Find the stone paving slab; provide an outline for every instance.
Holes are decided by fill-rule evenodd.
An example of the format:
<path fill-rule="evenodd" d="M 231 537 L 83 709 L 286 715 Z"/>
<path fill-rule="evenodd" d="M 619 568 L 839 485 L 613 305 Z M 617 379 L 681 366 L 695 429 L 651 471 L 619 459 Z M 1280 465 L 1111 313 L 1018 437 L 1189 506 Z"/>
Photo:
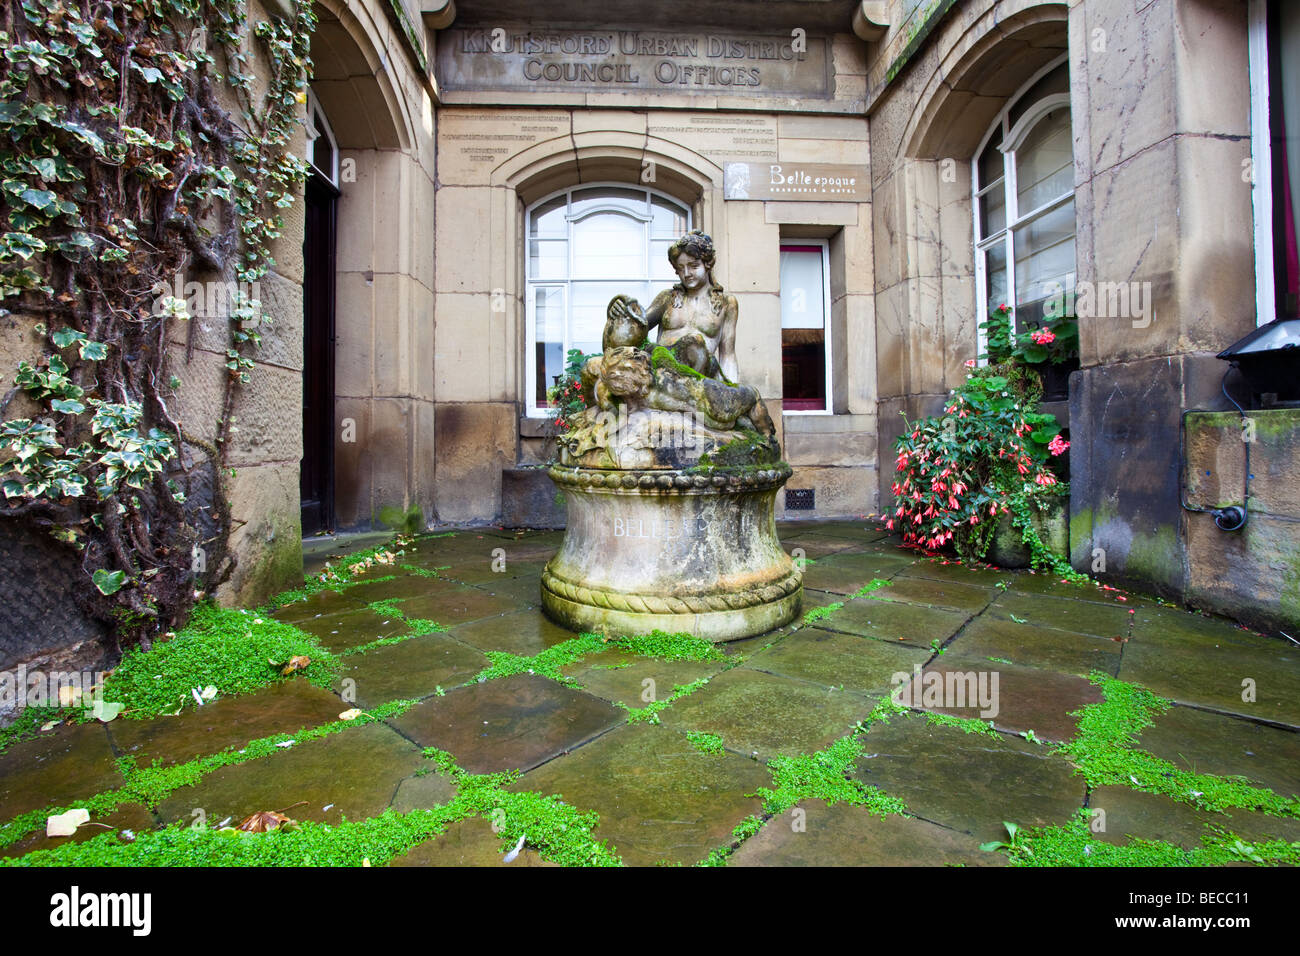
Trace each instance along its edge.
<path fill-rule="evenodd" d="M 1247 842 L 1262 842 L 1281 839 L 1290 842 L 1300 840 L 1300 820 L 1240 810 L 1219 813 L 1203 810 L 1159 794 L 1148 793 L 1121 786 L 1098 787 L 1090 794 L 1089 811 L 1104 810 L 1104 816 L 1090 817 L 1090 826 L 1098 839 L 1121 845 L 1134 838 L 1165 841 L 1189 849 L 1201 846 L 1203 837 L 1213 829 L 1236 834 Z"/>
<path fill-rule="evenodd" d="M 73 802 L 122 785 L 125 780 L 117 770 L 105 724 L 95 723 L 62 725 L 33 739 L 11 745 L 0 757 L 0 822 L 43 807 L 69 805 Z"/>
<path fill-rule="evenodd" d="M 432 581 L 430 587 L 421 594 L 406 599 L 401 606 L 404 613 L 410 618 L 431 619 L 449 628 L 459 624 L 518 610 L 521 602 L 503 594 L 493 594 L 483 589 L 447 581 Z"/>
<path fill-rule="evenodd" d="M 808 565 L 804 571 L 804 583 L 806 587 L 844 594 L 855 592 L 876 578 L 888 578 L 911 565 L 912 559 L 894 555 L 857 552 L 842 552 L 818 560 Z"/>
<path fill-rule="evenodd" d="M 1051 741 L 1067 741 L 1077 735 L 1077 718 L 1071 715 L 1088 704 L 1100 702 L 1103 698 L 1100 689 L 1085 679 L 1057 672 L 991 662 L 984 658 L 972 658 L 950 652 L 930 662 L 908 686 L 907 697 L 901 699 L 913 706 L 958 717 L 993 721 L 998 729 L 1018 733 L 1032 730 L 1038 738 Z M 940 675 L 947 704 L 931 706 L 928 674 Z M 993 705 L 987 708 L 972 700 L 970 688 L 979 688 L 982 679 Z M 960 706 L 963 696 L 950 696 L 953 690 L 964 696 L 965 706 Z M 961 675 L 974 675 L 974 680 L 963 680 Z"/>
<path fill-rule="evenodd" d="M 69 837 L 47 837 L 43 827 L 8 846 L 0 849 L 0 857 L 15 857 L 39 850 L 51 850 L 70 843 L 81 843 L 112 831 L 119 833 L 127 829 L 136 834 L 157 828 L 158 822 L 154 815 L 141 804 L 123 804 L 107 814 L 92 818 L 91 822 L 81 826 Z"/>
<path fill-rule="evenodd" d="M 1136 608 L 1133 618 L 1132 638 L 1145 644 L 1179 648 L 1195 645 L 1206 646 L 1234 645 L 1245 648 L 1259 648 L 1280 652 L 1289 650 L 1289 660 L 1297 660 L 1295 654 L 1300 648 L 1282 639 L 1269 638 L 1241 627 L 1226 619 L 1169 608 L 1152 606 Z"/>
<path fill-rule="evenodd" d="M 521 868 L 558 866 L 543 859 L 538 852 L 526 846 L 512 862 L 507 864 L 504 860 L 506 850 L 500 837 L 494 832 L 490 821 L 475 817 L 452 823 L 443 834 L 417 846 L 406 854 L 392 860 L 388 865 L 394 867 L 508 867 Z"/>
<path fill-rule="evenodd" d="M 337 694 L 297 678 L 280 682 L 245 695 L 219 697 L 200 708 L 186 709 L 178 716 L 139 721 L 122 716 L 105 726 L 110 739 L 117 752 L 135 759 L 138 767 L 174 765 L 279 733 L 292 733 L 336 721 L 339 714 L 355 705 L 342 702 Z"/>
<path fill-rule="evenodd" d="M 1141 684 L 1158 694 L 1182 703 L 1198 705 L 1261 720 L 1272 721 L 1300 728 L 1300 648 L 1289 648 L 1283 643 L 1261 638 L 1253 645 L 1202 640 L 1171 647 L 1166 640 L 1154 641 L 1149 634 L 1126 644 L 1119 673 L 1120 679 Z M 1253 681 L 1254 700 L 1242 700 L 1251 690 L 1243 681 Z"/>
<path fill-rule="evenodd" d="M 596 811 L 601 819 L 593 834 L 597 840 L 607 840 L 626 865 L 647 866 L 662 862 L 692 864 L 704 858 L 711 850 L 729 841 L 732 829 L 747 816 L 761 812 L 761 800 L 749 795 L 772 781 L 763 764 L 730 753 L 707 755 L 696 750 L 684 735 L 662 726 L 638 724 L 621 727 L 584 747 L 522 776 L 510 789 L 562 795 L 564 801 L 583 811 Z"/>
<path fill-rule="evenodd" d="M 1070 631 L 1108 638 L 1129 636 L 1131 609 L 1124 607 L 1112 607 L 1069 599 L 1008 591 L 997 598 L 989 608 L 987 613 L 999 617 L 1010 618 L 1014 616 L 1031 625 Z"/>
<path fill-rule="evenodd" d="M 383 638 L 399 636 L 410 632 L 410 628 L 397 614 L 381 614 L 367 607 L 335 614 L 327 614 L 295 623 L 294 626 L 314 636 L 330 651 L 337 653 Z"/>
<path fill-rule="evenodd" d="M 984 567 L 973 567 L 944 559 L 919 559 L 898 575 L 904 578 L 921 578 L 934 581 L 944 581 L 961 584 L 994 588 L 999 582 L 1010 583 L 1016 576 L 1016 572 L 1000 569 Z"/>
<path fill-rule="evenodd" d="M 830 689 L 803 681 L 759 672 L 744 665 L 716 676 L 709 684 L 669 706 L 660 715 L 663 725 L 685 731 L 706 731 L 722 736 L 726 748 L 764 761 L 778 755 L 791 756 L 819 751 L 847 733 L 871 712 L 875 700 L 862 695 Z"/>
<path fill-rule="evenodd" d="M 986 615 L 972 620 L 950 646 L 949 653 L 959 653 L 968 658 L 1000 658 L 1015 664 L 1085 677 L 1097 670 L 1115 677 L 1119 668 L 1122 644 L 1116 641 L 1095 636 L 1025 624 L 1017 624 L 1009 619 Z"/>
<path fill-rule="evenodd" d="M 609 650 L 588 656 L 581 661 L 563 668 L 561 672 L 577 681 L 586 692 L 613 702 L 621 702 L 632 708 L 642 708 L 655 701 L 669 697 L 675 688 L 718 673 L 726 665 L 720 661 L 664 661 L 615 650 Z"/>
<path fill-rule="evenodd" d="M 437 772 L 423 772 L 427 767 L 419 772 L 402 780 L 398 785 L 390 806 L 395 811 L 403 813 L 418 809 L 429 809 L 449 803 L 457 794 L 457 787 L 453 779 L 445 774 Z"/>
<path fill-rule="evenodd" d="M 498 566 L 500 570 L 493 568 L 493 561 L 490 557 L 487 561 L 478 561 L 471 564 L 457 564 L 439 574 L 443 578 L 465 584 L 477 585 L 488 591 L 496 591 L 495 584 L 520 579 L 528 579 L 534 586 L 539 583 L 542 570 L 546 564 L 546 560 L 509 560 Z"/>
<path fill-rule="evenodd" d="M 977 614 L 985 609 L 998 593 L 994 589 L 952 582 L 944 582 L 915 578 L 895 576 L 888 585 L 871 592 L 871 599 L 907 603 L 962 611 L 968 614 Z"/>
<path fill-rule="evenodd" d="M 820 628 L 858 635 L 892 643 L 903 643 L 914 647 L 929 648 L 935 640 L 942 644 L 959 631 L 969 618 L 965 612 L 928 608 L 896 602 L 888 602 L 865 597 L 845 602 L 844 607 L 815 623 Z"/>
<path fill-rule="evenodd" d="M 1010 737 L 992 738 L 983 734 L 968 734 L 957 728 L 927 725 L 919 715 L 898 715 L 886 723 L 875 723 L 863 739 L 864 754 L 852 776 L 904 801 L 910 814 L 970 834 L 979 842 L 1006 839 L 1004 820 L 1023 826 L 1063 825 L 1084 803 L 1085 785 L 1064 758 L 1049 754 L 1047 749 Z"/>
<path fill-rule="evenodd" d="M 1004 854 L 979 851 L 979 841 L 968 835 L 927 821 L 891 814 L 882 819 L 861 808 L 844 803 L 829 805 L 819 800 L 805 800 L 780 816 L 771 818 L 756 835 L 745 842 L 727 861 L 727 866 L 1006 866 Z"/>
<path fill-rule="evenodd" d="M 1225 776 L 1240 776 L 1285 796 L 1300 796 L 1300 732 L 1284 730 L 1250 721 L 1182 706 L 1174 706 L 1138 735 L 1137 746 L 1187 771 Z"/>
<path fill-rule="evenodd" d="M 354 588 L 350 587 L 339 591 L 325 589 L 305 598 L 288 604 L 274 612 L 272 616 L 277 620 L 297 626 L 299 622 L 312 620 L 324 615 L 336 615 L 365 608 L 366 601 L 353 597 Z"/>
<path fill-rule="evenodd" d="M 914 665 L 924 665 L 930 655 L 929 651 L 903 645 L 893 645 L 857 636 L 838 633 L 812 627 L 802 629 L 772 647 L 755 654 L 743 667 L 800 679 L 859 693 L 878 696 L 888 693 L 892 688 L 891 677 L 900 672 L 911 674 Z"/>
<path fill-rule="evenodd" d="M 196 820 L 193 810 L 202 809 L 208 826 L 216 826 L 229 815 L 233 826 L 252 813 L 271 810 L 281 812 L 293 819 L 337 824 L 344 819 L 358 820 L 377 815 L 389 806 L 402 781 L 427 765 L 418 747 L 383 724 L 369 724 L 298 744 L 272 756 L 220 768 L 191 787 L 180 788 L 160 804 L 159 815 L 167 822 Z"/>
<path fill-rule="evenodd" d="M 480 684 L 475 683 L 427 700 L 391 721 L 392 726 L 422 747 L 434 747 L 452 753 L 460 767 L 475 773 L 490 773 L 509 769 L 528 770 L 573 749 L 625 721 L 626 712 L 598 698 L 539 676 L 521 674 Z"/>
<path fill-rule="evenodd" d="M 525 609 L 460 625 L 450 630 L 448 634 L 456 639 L 485 651 L 498 651 L 524 656 L 533 656 L 557 644 L 574 638 L 578 635 L 552 622 L 536 609 Z"/>
<path fill-rule="evenodd" d="M 816 561 L 828 556 L 857 549 L 855 543 L 848 539 L 800 533 L 789 536 L 780 536 L 780 542 L 784 551 L 793 557 L 796 550 L 802 549 L 804 558 Z"/>
<path fill-rule="evenodd" d="M 335 689 L 349 705 L 368 708 L 393 700 L 424 697 L 436 692 L 438 687 L 450 689 L 472 678 L 490 664 L 485 655 L 445 634 L 436 633 L 409 639 L 397 644 L 375 648 L 363 654 L 344 657 Z"/>

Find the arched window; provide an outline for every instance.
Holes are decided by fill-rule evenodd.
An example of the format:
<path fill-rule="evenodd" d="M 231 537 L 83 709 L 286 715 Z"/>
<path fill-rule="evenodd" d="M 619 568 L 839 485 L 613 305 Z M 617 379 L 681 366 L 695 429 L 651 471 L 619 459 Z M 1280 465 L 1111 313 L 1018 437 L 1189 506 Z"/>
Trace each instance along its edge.
<path fill-rule="evenodd" d="M 621 185 L 597 185 L 572 188 L 539 201 L 528 209 L 526 306 L 528 353 L 527 383 L 528 415 L 546 415 L 548 388 L 563 371 L 569 349 L 599 353 L 609 300 L 618 293 L 632 295 L 646 308 L 656 294 L 677 281 L 666 254 L 670 245 L 690 228 L 690 212 L 685 206 L 652 190 Z"/>
<path fill-rule="evenodd" d="M 334 186 L 338 186 L 339 170 L 339 153 L 336 140 L 328 121 L 314 94 L 308 90 L 306 131 L 307 135 L 307 158 L 318 173 Z"/>
<path fill-rule="evenodd" d="M 1076 273 L 1074 187 L 1068 65 L 1063 58 L 1036 76 L 1003 108 L 973 160 L 974 219 L 978 322 L 986 322 L 990 311 L 1004 303 L 1012 307 L 1017 331 L 1038 326 L 1046 311 L 1072 299 Z M 980 333 L 979 352 L 985 352 L 984 334 Z"/>

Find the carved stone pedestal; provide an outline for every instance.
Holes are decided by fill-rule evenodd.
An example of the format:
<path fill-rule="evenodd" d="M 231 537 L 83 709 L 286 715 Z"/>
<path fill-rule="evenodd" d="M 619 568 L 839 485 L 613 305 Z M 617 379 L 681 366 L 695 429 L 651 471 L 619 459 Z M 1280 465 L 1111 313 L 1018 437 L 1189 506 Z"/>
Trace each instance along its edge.
<path fill-rule="evenodd" d="M 569 629 L 610 634 L 645 634 L 655 630 L 689 633 L 717 643 L 760 634 L 790 622 L 800 610 L 803 577 L 780 547 L 774 525 L 774 496 L 792 472 L 783 464 L 728 473 L 690 474 L 683 470 L 603 470 L 555 465 L 548 472 L 566 499 L 567 523 L 563 545 L 542 573 L 542 603 L 548 616 Z"/>

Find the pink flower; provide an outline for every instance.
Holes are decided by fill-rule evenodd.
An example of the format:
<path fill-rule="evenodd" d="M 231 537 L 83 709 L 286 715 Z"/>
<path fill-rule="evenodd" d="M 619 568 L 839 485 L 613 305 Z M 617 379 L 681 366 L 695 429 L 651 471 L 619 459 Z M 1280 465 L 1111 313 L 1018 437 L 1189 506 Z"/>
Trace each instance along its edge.
<path fill-rule="evenodd" d="M 967 368 L 976 368 L 976 359 L 969 359 L 965 361 L 964 366 Z"/>
<path fill-rule="evenodd" d="M 1045 345 L 1049 344 L 1055 340 L 1055 335 L 1050 331 L 1045 329 L 1041 329 L 1031 333 L 1031 338 L 1035 344 L 1041 345 Z"/>
<path fill-rule="evenodd" d="M 1063 440 L 1058 434 L 1052 440 L 1047 447 L 1053 456 L 1058 456 L 1064 453 L 1069 448 L 1070 443 Z"/>

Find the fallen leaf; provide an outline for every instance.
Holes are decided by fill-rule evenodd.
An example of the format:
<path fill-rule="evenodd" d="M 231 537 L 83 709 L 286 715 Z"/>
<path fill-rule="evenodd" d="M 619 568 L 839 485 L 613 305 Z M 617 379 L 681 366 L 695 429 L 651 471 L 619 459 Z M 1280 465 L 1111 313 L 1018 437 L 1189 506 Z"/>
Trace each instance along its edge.
<path fill-rule="evenodd" d="M 106 723 L 115 719 L 121 712 L 125 708 L 123 704 L 115 702 L 107 702 L 100 700 L 96 700 L 93 704 L 91 710 L 91 714 L 94 718 Z"/>
<path fill-rule="evenodd" d="M 339 719 L 347 721 L 353 720 L 365 712 L 360 709 L 354 707 L 339 714 Z"/>
<path fill-rule="evenodd" d="M 61 722 L 58 720 L 53 720 L 47 722 L 40 727 L 40 732 L 46 732 L 52 729 Z"/>
<path fill-rule="evenodd" d="M 296 671 L 307 667 L 311 662 L 309 657 L 304 655 L 296 655 L 290 659 L 286 665 L 281 670 L 281 675 L 286 676 Z"/>
<path fill-rule="evenodd" d="M 526 834 L 520 836 L 520 838 L 514 849 L 506 854 L 503 862 L 508 864 L 514 861 L 518 856 L 525 844 L 526 840 Z"/>
<path fill-rule="evenodd" d="M 217 696 L 218 691 L 215 685 L 209 685 L 202 690 L 201 697 L 205 700 L 211 700 Z"/>
<path fill-rule="evenodd" d="M 47 818 L 47 827 L 46 831 L 47 837 L 69 836 L 73 834 L 79 826 L 89 822 L 90 818 L 89 811 L 83 808 L 76 808 L 59 815 L 52 815 Z"/>
<path fill-rule="evenodd" d="M 261 811 L 253 814 L 242 821 L 235 829 L 242 832 L 255 833 L 269 832 L 297 822 L 283 814 L 273 811 Z"/>

